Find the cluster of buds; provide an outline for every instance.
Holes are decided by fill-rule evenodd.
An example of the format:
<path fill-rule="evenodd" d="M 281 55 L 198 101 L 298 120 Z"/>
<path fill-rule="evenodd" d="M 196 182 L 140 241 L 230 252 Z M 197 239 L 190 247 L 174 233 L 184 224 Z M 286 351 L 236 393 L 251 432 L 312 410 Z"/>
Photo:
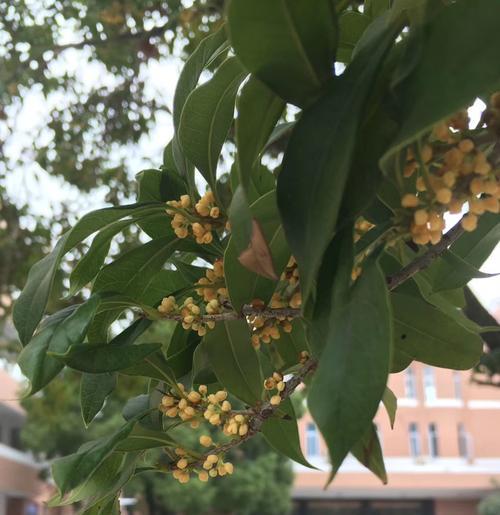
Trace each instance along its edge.
<path fill-rule="evenodd" d="M 196 285 L 197 286 L 196 293 L 207 303 L 214 300 L 225 301 L 228 297 L 228 292 L 225 285 L 224 274 L 224 268 L 223 261 L 219 259 L 214 262 L 213 269 L 207 269 L 204 277 L 199 279 Z M 219 311 L 212 311 L 212 313 L 216 313 Z"/>
<path fill-rule="evenodd" d="M 197 428 L 200 424 L 200 416 L 203 410 L 207 389 L 206 385 L 200 385 L 198 391 L 192 390 L 187 392 L 183 384 L 178 383 L 176 388 L 163 396 L 159 408 L 168 418 L 179 418 L 183 421 L 190 421 L 191 428 Z"/>
<path fill-rule="evenodd" d="M 197 243 L 202 244 L 210 244 L 213 240 L 212 231 L 225 226 L 225 217 L 221 215 L 220 210 L 216 205 L 214 196 L 211 191 L 207 191 L 193 207 L 190 195 L 182 195 L 179 200 L 173 200 L 167 202 L 168 207 L 166 211 L 168 215 L 173 216 L 171 224 L 177 237 L 182 239 L 187 237 L 191 232 Z"/>
<path fill-rule="evenodd" d="M 229 462 L 224 462 L 223 453 L 218 454 L 215 452 L 207 455 L 200 467 L 199 461 L 196 457 L 192 457 L 183 449 L 179 448 L 174 451 L 180 458 L 177 462 L 172 472 L 173 477 L 183 484 L 190 482 L 191 474 L 197 475 L 199 480 L 203 482 L 208 481 L 210 477 L 224 476 L 233 474 L 234 470 L 233 464 Z"/>
<path fill-rule="evenodd" d="M 285 384 L 283 376 L 278 372 L 274 372 L 273 375 L 265 379 L 264 384 L 265 390 L 270 391 L 276 391 L 277 393 L 273 394 L 270 398 L 270 404 L 274 406 L 278 406 L 282 401 L 281 392 L 283 392 L 285 388 Z"/>
<path fill-rule="evenodd" d="M 428 136 L 426 142 L 417 149 L 410 146 L 407 152 L 407 161 L 403 175 L 408 179 L 416 175 L 414 182 L 415 192 L 403 194 L 401 205 L 406 211 L 406 222 L 402 225 L 407 227 L 413 241 L 417 244 L 437 243 L 441 240 L 445 224 L 443 216 L 446 211 L 455 214 L 461 213 L 467 203 L 469 212 L 461 221 L 464 230 L 472 231 L 476 228 L 479 216 L 485 212 L 498 213 L 500 204 L 500 170 L 495 170 L 489 159 L 487 150 L 464 135 L 468 127 L 468 116 L 465 110 L 450 119 L 437 125 Z"/>
<path fill-rule="evenodd" d="M 261 343 L 269 344 L 274 340 L 279 340 L 281 337 L 281 330 L 286 333 L 290 333 L 292 329 L 291 317 L 281 316 L 270 318 L 265 318 L 259 315 L 252 315 L 248 317 L 248 321 L 252 330 L 251 340 L 253 347 L 257 349 L 260 348 Z"/>
<path fill-rule="evenodd" d="M 273 295 L 270 302 L 269 307 L 273 309 L 291 308 L 296 309 L 300 308 L 302 303 L 301 293 L 299 289 L 299 273 L 297 263 L 292 255 L 287 265 L 280 278 L 280 285 Z M 252 345 L 258 349 L 262 343 L 270 343 L 274 340 L 280 339 L 282 331 L 289 334 L 292 330 L 292 317 L 280 316 L 273 318 L 266 318 L 256 314 L 249 317 L 248 320 L 252 330 Z M 259 299 L 253 299 L 252 306 L 258 309 L 264 309 L 264 303 Z"/>
<path fill-rule="evenodd" d="M 186 298 L 180 306 L 174 296 L 165 297 L 157 309 L 162 315 L 175 315 L 180 322 L 185 330 L 193 330 L 197 332 L 199 336 L 204 336 L 208 330 L 215 328 L 215 321 L 207 319 L 206 315 L 213 315 L 222 313 L 228 300 L 228 293 L 225 285 L 223 263 L 221 259 L 214 262 L 213 269 L 207 269 L 205 277 L 201 278 L 196 285 L 196 292 L 206 303 L 205 305 L 201 300 L 196 302 L 193 297 Z"/>

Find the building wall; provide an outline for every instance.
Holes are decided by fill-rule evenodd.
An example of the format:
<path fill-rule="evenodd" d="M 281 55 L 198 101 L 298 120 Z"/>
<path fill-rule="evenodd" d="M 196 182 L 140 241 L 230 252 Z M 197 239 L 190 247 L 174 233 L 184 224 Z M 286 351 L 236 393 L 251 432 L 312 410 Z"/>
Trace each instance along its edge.
<path fill-rule="evenodd" d="M 319 446 L 319 455 L 313 456 L 308 448 L 308 428 L 313 422 L 308 414 L 299 422 L 302 447 L 308 459 L 326 472 L 316 472 L 297 465 L 294 494 L 297 499 L 319 498 L 346 499 L 434 499 L 434 515 L 475 515 L 477 502 L 493 490 L 500 482 L 500 441 L 497 436 L 500 425 L 500 389 L 470 383 L 470 372 L 457 372 L 429 367 L 414 362 L 410 371 L 391 375 L 389 385 L 399 399 L 395 426 L 392 430 L 385 409 L 381 406 L 375 420 L 383 448 L 389 484 L 384 486 L 352 457 L 348 457 L 330 488 L 323 492 L 328 470 L 327 450 L 322 440 L 315 443 L 311 440 L 309 447 Z M 409 424 L 417 424 L 421 452 L 415 457 L 410 453 Z M 429 432 L 432 423 L 437 431 L 437 456 L 432 456 Z M 459 442 L 459 426 L 463 427 L 462 446 Z M 409 377 L 412 372 L 414 378 L 412 389 Z"/>

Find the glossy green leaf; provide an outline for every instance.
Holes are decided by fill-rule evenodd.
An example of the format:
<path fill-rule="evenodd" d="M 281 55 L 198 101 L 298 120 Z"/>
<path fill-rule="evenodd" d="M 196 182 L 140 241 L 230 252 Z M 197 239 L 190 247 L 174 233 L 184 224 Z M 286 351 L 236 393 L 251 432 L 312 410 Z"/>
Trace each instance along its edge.
<path fill-rule="evenodd" d="M 257 354 L 251 343 L 249 329 L 245 321 L 240 320 L 218 323 L 214 329 L 209 331 L 205 337 L 202 344 L 205 350 L 211 365 L 220 383 L 232 394 L 252 406 L 261 399 L 263 379 Z"/>
<path fill-rule="evenodd" d="M 337 60 L 348 63 L 351 59 L 352 53 L 357 43 L 365 30 L 371 21 L 370 17 L 357 11 L 352 10 L 343 12 L 339 18 L 339 31 L 340 35 L 339 40 L 339 47 L 337 56 Z"/>
<path fill-rule="evenodd" d="M 440 367 L 462 370 L 469 369 L 476 365 L 482 352 L 482 341 L 480 337 L 461 326 L 452 318 L 428 303 L 416 297 L 400 293 L 392 292 L 390 296 L 394 315 L 394 346 L 418 361 Z"/>
<path fill-rule="evenodd" d="M 90 443 L 82 447 L 75 453 L 56 460 L 52 465 L 52 475 L 56 484 L 60 494 L 64 495 L 87 480 L 113 451 L 119 443 L 128 437 L 136 423 L 136 419 L 132 419 L 108 437 Z"/>
<path fill-rule="evenodd" d="M 391 428 L 393 430 L 396 417 L 397 405 L 397 398 L 393 392 L 389 387 L 386 387 L 382 399 L 382 401 L 389 417 Z"/>
<path fill-rule="evenodd" d="M 351 452 L 361 464 L 370 470 L 385 484 L 387 483 L 387 476 L 380 442 L 375 428 L 373 424 L 371 424 L 361 439 L 355 444 L 351 450 Z"/>
<path fill-rule="evenodd" d="M 163 205 L 153 203 L 147 204 L 134 204 L 117 207 L 105 208 L 91 212 L 81 218 L 77 224 L 61 238 L 52 252 L 33 266 L 29 273 L 26 285 L 14 306 L 13 319 L 21 341 L 24 345 L 28 343 L 43 315 L 53 284 L 56 272 L 62 257 L 79 243 L 95 232 L 120 219 L 131 216 L 132 218 L 156 212 L 163 209 Z"/>
<path fill-rule="evenodd" d="M 107 497 L 101 500 L 81 513 L 81 515 L 120 515 L 121 513 L 119 498 L 118 494 Z"/>
<path fill-rule="evenodd" d="M 173 447 L 175 443 L 165 432 L 146 428 L 139 425 L 136 425 L 128 437 L 118 444 L 116 450 L 128 452 L 150 449 L 160 447 Z"/>
<path fill-rule="evenodd" d="M 80 402 L 82 417 L 86 427 L 89 425 L 95 417 L 101 410 L 107 398 L 115 388 L 116 384 L 116 375 L 111 373 L 95 374 L 84 373 L 81 378 L 80 387 Z"/>
<path fill-rule="evenodd" d="M 299 319 L 292 320 L 292 329 L 291 333 L 287 333 L 281 330 L 281 338 L 274 343 L 274 347 L 276 351 L 280 356 L 283 362 L 282 366 L 285 370 L 299 363 L 299 355 L 302 351 L 306 351 L 312 354 L 303 321 Z"/>
<path fill-rule="evenodd" d="M 138 183 L 138 202 L 164 202 L 179 199 L 181 195 L 187 193 L 186 183 L 175 172 L 163 170 L 150 169 L 139 172 L 136 176 Z M 138 223 L 142 230 L 152 238 L 160 238 L 167 235 L 173 231 L 170 224 L 171 219 L 164 210 Z"/>
<path fill-rule="evenodd" d="M 395 36 L 395 29 L 387 26 L 385 19 L 378 19 L 364 35 L 365 48 L 361 50 L 348 68 L 318 101 L 303 113 L 292 134 L 283 161 L 282 169 L 278 179 L 278 202 L 287 239 L 300 268 L 303 302 L 306 303 L 312 290 L 324 254 L 337 228 L 337 222 L 346 183 L 351 167 L 361 115 L 364 103 L 381 68 L 381 63 Z"/>
<path fill-rule="evenodd" d="M 179 140 L 184 153 L 202 174 L 211 187 L 212 191 L 216 192 L 216 175 L 219 156 L 233 119 L 235 99 L 238 88 L 245 76 L 244 72 L 235 58 L 229 58 L 223 63 L 210 80 L 192 91 L 187 100 L 182 111 L 178 133 Z"/>
<path fill-rule="evenodd" d="M 75 345 L 71 347 L 64 353 L 58 353 L 48 352 L 51 356 L 62 361 L 65 365 L 76 370 L 93 374 L 100 374 L 108 372 L 113 372 L 129 368 L 137 363 L 141 362 L 148 356 L 161 348 L 162 343 L 147 343 L 136 345 L 118 345 L 110 342 L 103 344 L 87 344 Z"/>
<path fill-rule="evenodd" d="M 236 54 L 247 70 L 256 76 L 286 101 L 302 106 L 319 94 L 324 85 L 332 76 L 338 34 L 334 4 L 328 0 L 318 0 L 314 2 L 307 0 L 286 0 L 271 2 L 260 0 L 249 2 L 245 0 L 230 0 L 227 12 L 229 37 Z"/>
<path fill-rule="evenodd" d="M 18 359 L 18 363 L 23 373 L 30 381 L 30 387 L 29 394 L 32 395 L 48 384 L 63 368 L 64 364 L 49 355 L 49 352 L 63 353 L 73 345 L 79 344 L 83 341 L 101 300 L 98 296 L 92 296 L 66 317 L 48 326 L 36 335 L 22 351 Z"/>
<path fill-rule="evenodd" d="M 167 382 L 171 383 L 175 381 L 175 377 L 165 358 L 161 352 L 157 352 L 147 356 L 140 362 L 129 368 L 126 368 L 120 371 L 122 374 L 136 376 L 140 376 Z"/>
<path fill-rule="evenodd" d="M 400 115 L 403 122 L 398 136 L 391 149 L 384 157 L 384 168 L 389 165 L 398 151 L 422 134 L 431 129 L 434 124 L 462 109 L 474 101 L 476 97 L 498 90 L 500 86 L 500 62 L 497 58 L 497 49 L 500 44 L 500 33 L 497 29 L 497 24 L 500 14 L 500 4 L 494 0 L 479 0 L 472 3 L 465 0 L 461 0 L 446 6 L 441 5 L 438 13 L 432 17 L 422 31 L 418 31 L 415 36 L 419 38 L 419 55 L 414 68 L 399 87 L 397 94 L 400 105 Z"/>
<path fill-rule="evenodd" d="M 497 275 L 482 272 L 450 250 L 441 255 L 441 258 L 435 269 L 435 278 L 433 282 L 432 287 L 435 292 L 464 287 L 472 278 L 488 278 Z"/>
<path fill-rule="evenodd" d="M 111 224 L 107 227 L 99 232 L 94 238 L 88 250 L 82 256 L 73 270 L 70 276 L 70 295 L 74 295 L 94 279 L 103 265 L 108 254 L 112 239 L 126 227 L 131 224 L 129 220 L 122 220 Z"/>
<path fill-rule="evenodd" d="M 328 332 L 322 336 L 326 342 L 320 358 L 318 368 L 313 378 L 308 404 L 312 415 L 325 439 L 329 450 L 332 467 L 331 480 L 350 450 L 362 438 L 376 413 L 385 390 L 391 357 L 391 344 L 392 334 L 390 305 L 388 299 L 385 277 L 375 260 L 371 259 L 364 264 L 362 274 L 347 292 L 339 280 L 334 281 L 332 294 L 333 298 L 330 325 Z"/>
<path fill-rule="evenodd" d="M 315 468 L 308 462 L 304 456 L 300 446 L 300 441 L 296 417 L 292 403 L 288 400 L 279 406 L 285 412 L 286 418 L 273 417 L 265 420 L 262 426 L 261 431 L 266 440 L 272 448 L 296 462 L 310 468 Z"/>
<path fill-rule="evenodd" d="M 245 303 L 249 303 L 257 297 L 267 303 L 270 299 L 276 287 L 276 281 L 258 275 L 244 267 L 239 261 L 239 253 L 236 245 L 231 238 L 226 250 L 224 260 L 224 267 L 226 282 L 231 302 L 234 308 L 238 311 Z M 274 268 L 279 276 L 290 258 L 290 251 L 286 241 L 283 229 L 281 225 L 274 191 L 268 193 L 251 205 L 252 218 L 257 220 L 268 245 L 273 261 Z"/>
<path fill-rule="evenodd" d="M 273 93 L 265 84 L 252 75 L 243 87 L 237 102 L 237 110 L 238 114 L 235 124 L 236 143 L 237 147 L 238 170 L 241 184 L 247 193 L 253 178 L 255 167 L 258 162 L 261 153 L 284 109 L 285 105 L 284 101 Z"/>
<path fill-rule="evenodd" d="M 96 278 L 93 289 L 94 292 L 104 291 L 124 294 L 133 299 L 140 300 L 146 293 L 153 278 L 161 269 L 166 261 L 179 246 L 179 241 L 173 234 L 165 237 L 153 240 L 120 256 L 114 261 L 102 269 Z"/>

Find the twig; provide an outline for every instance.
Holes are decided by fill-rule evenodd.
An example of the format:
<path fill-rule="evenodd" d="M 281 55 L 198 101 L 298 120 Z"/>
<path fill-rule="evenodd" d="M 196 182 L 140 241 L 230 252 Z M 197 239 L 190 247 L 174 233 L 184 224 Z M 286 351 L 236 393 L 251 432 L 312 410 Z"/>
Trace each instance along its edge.
<path fill-rule="evenodd" d="M 212 449 L 204 453 L 194 461 L 189 463 L 189 468 L 200 468 L 206 460 L 209 455 L 216 454 L 222 454 L 240 445 L 260 432 L 264 422 L 275 414 L 280 409 L 280 405 L 273 405 L 268 401 L 251 409 L 248 422 L 249 430 L 244 436 L 235 438 L 227 443 Z M 304 378 L 316 368 L 318 364 L 316 359 L 310 357 L 303 365 L 298 372 L 289 379 L 285 384 L 285 388 L 280 395 L 283 401 L 290 397 L 299 385 L 303 382 Z M 166 470 L 171 471 L 177 468 L 175 463 L 171 463 Z"/>
<path fill-rule="evenodd" d="M 455 242 L 464 232 L 461 222 L 459 222 L 454 226 L 445 234 L 443 236 L 440 242 L 435 245 L 431 246 L 427 252 L 414 260 L 404 267 L 400 271 L 386 278 L 389 291 L 392 291 L 417 273 L 429 267 L 435 259 L 445 252 L 451 244 Z"/>
<path fill-rule="evenodd" d="M 251 305 L 244 305 L 241 312 L 233 311 L 228 311 L 216 314 L 205 314 L 199 317 L 201 321 L 213 321 L 217 322 L 243 319 L 248 316 L 259 316 L 265 319 L 278 318 L 282 317 L 295 318 L 302 316 L 301 310 L 292 308 L 264 308 L 266 309 L 257 308 Z M 183 320 L 184 316 L 178 313 L 173 313 L 171 314 L 161 314 L 162 319 L 179 321 Z"/>

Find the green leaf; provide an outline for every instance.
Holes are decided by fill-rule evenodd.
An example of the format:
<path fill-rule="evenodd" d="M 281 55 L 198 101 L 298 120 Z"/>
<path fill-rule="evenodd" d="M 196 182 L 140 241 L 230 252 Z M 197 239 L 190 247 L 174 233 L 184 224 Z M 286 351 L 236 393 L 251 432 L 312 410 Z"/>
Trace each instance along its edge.
<path fill-rule="evenodd" d="M 57 353 L 49 352 L 49 355 L 60 360 L 67 366 L 76 370 L 93 374 L 100 374 L 108 372 L 113 372 L 129 368 L 142 361 L 148 356 L 161 348 L 162 343 L 146 343 L 135 345 L 123 345 L 109 342 L 104 344 L 87 344 L 75 345 L 71 347 L 64 353 Z"/>
<path fill-rule="evenodd" d="M 187 99 L 181 116 L 178 132 L 179 140 L 183 151 L 186 156 L 197 168 L 216 194 L 216 178 L 217 164 L 221 150 L 233 120 L 235 98 L 238 88 L 245 76 L 238 61 L 234 58 L 228 58 L 220 67 L 211 79 L 194 90 Z"/>
<path fill-rule="evenodd" d="M 103 407 L 106 399 L 115 388 L 116 384 L 116 375 L 111 373 L 95 374 L 84 373 L 81 378 L 80 387 L 80 402 L 82 417 L 86 428 L 88 426 Z"/>
<path fill-rule="evenodd" d="M 392 390 L 388 387 L 386 387 L 382 399 L 382 401 L 389 417 L 391 429 L 393 429 L 395 421 L 397 408 L 397 399 L 395 395 Z"/>
<path fill-rule="evenodd" d="M 353 155 L 364 103 L 381 68 L 381 63 L 395 36 L 395 29 L 387 26 L 384 18 L 375 21 L 363 37 L 365 44 L 348 68 L 316 103 L 304 112 L 294 129 L 283 160 L 282 170 L 278 178 L 278 202 L 287 239 L 300 268 L 302 297 L 305 305 L 311 293 L 324 254 L 337 228 L 337 222 L 345 187 L 353 160 Z"/>
<path fill-rule="evenodd" d="M 385 468 L 381 446 L 376 430 L 373 424 L 371 424 L 361 439 L 355 444 L 351 450 L 351 452 L 361 464 L 370 470 L 385 484 L 387 484 L 387 476 Z"/>
<path fill-rule="evenodd" d="M 305 0 L 270 2 L 263 0 L 248 2 L 244 0 L 230 0 L 227 12 L 229 37 L 236 54 L 247 70 L 256 76 L 284 100 L 302 106 L 319 94 L 323 86 L 332 76 L 338 33 L 333 3 L 329 0 L 317 0 L 313 2 Z"/>
<path fill-rule="evenodd" d="M 296 417 L 292 403 L 288 399 L 279 406 L 287 416 L 286 418 L 273 417 L 266 419 L 262 425 L 261 431 L 264 437 L 271 447 L 278 452 L 286 456 L 296 462 L 310 468 L 316 468 L 307 461 L 302 452 L 300 445 L 300 441 Z"/>
<path fill-rule="evenodd" d="M 140 300 L 146 294 L 152 280 L 179 245 L 179 241 L 174 234 L 153 240 L 120 256 L 114 261 L 102 269 L 96 278 L 93 289 L 94 292 L 104 291 L 124 294 L 133 299 Z"/>
<path fill-rule="evenodd" d="M 238 166 L 240 181 L 247 195 L 259 160 L 261 153 L 284 109 L 285 105 L 284 101 L 278 97 L 263 83 L 252 75 L 243 87 L 237 102 L 237 110 L 238 114 L 235 125 Z"/>
<path fill-rule="evenodd" d="M 479 0 L 473 3 L 462 0 L 446 6 L 442 6 L 437 14 L 431 18 L 422 31 L 417 31 L 419 57 L 413 70 L 402 83 L 397 91 L 397 97 L 400 104 L 400 116 L 403 121 L 399 134 L 391 149 L 383 158 L 384 168 L 388 167 L 398 151 L 422 134 L 431 129 L 434 124 L 462 109 L 473 102 L 475 98 L 500 89 L 500 62 L 497 57 L 497 49 L 500 44 L 500 33 L 497 29 L 497 24 L 500 14 L 500 4 L 494 0 Z"/>
<path fill-rule="evenodd" d="M 472 278 L 486 278 L 493 277 L 498 274 L 490 274 L 482 272 L 450 250 L 442 255 L 434 270 L 434 280 L 432 284 L 433 291 L 438 292 L 443 290 L 447 290 L 464 287 Z"/>
<path fill-rule="evenodd" d="M 410 355 L 407 354 L 397 347 L 394 347 L 392 355 L 392 358 L 390 370 L 391 373 L 396 373 L 400 372 L 404 370 L 412 363 L 413 359 Z"/>
<path fill-rule="evenodd" d="M 123 418 L 128 421 L 136 417 L 139 418 L 138 424 L 144 428 L 156 431 L 163 429 L 163 415 L 158 409 L 163 394 L 156 389 L 155 390 L 151 390 L 149 394 L 144 394 L 128 399 L 122 411 Z"/>
<path fill-rule="evenodd" d="M 186 61 L 179 76 L 174 96 L 173 105 L 173 118 L 175 131 L 179 129 L 182 111 L 189 95 L 195 88 L 204 69 L 210 65 L 216 58 L 221 56 L 228 50 L 229 46 L 226 40 L 226 33 L 225 28 L 223 25 L 219 30 L 203 39 L 191 55 Z"/>
<path fill-rule="evenodd" d="M 236 310 L 240 310 L 242 306 L 256 298 L 262 299 L 266 304 L 270 299 L 276 287 L 277 282 L 254 273 L 240 263 L 238 248 L 232 237 L 227 246 L 224 258 L 224 268 L 227 287 L 232 305 Z M 272 257 L 274 268 L 279 275 L 286 265 L 290 257 L 290 253 L 280 221 L 276 200 L 275 191 L 268 193 L 251 205 L 252 218 L 257 220 L 267 243 Z"/>
<path fill-rule="evenodd" d="M 120 507 L 119 496 L 118 494 L 114 494 L 111 496 L 109 496 L 101 500 L 97 503 L 85 510 L 81 515 L 120 515 L 121 511 Z"/>
<path fill-rule="evenodd" d="M 452 318 L 419 298 L 405 294 L 392 292 L 390 296 L 394 314 L 394 346 L 418 361 L 434 366 L 462 370 L 470 369 L 477 364 L 482 352 L 482 341 L 480 337 L 461 326 Z"/>
<path fill-rule="evenodd" d="M 171 171 L 161 170 L 149 169 L 140 172 L 135 176 L 138 183 L 138 202 L 149 202 L 154 201 L 163 203 L 169 200 L 179 199 L 181 195 L 187 192 L 186 185 L 179 175 Z M 142 230 L 152 238 L 160 238 L 167 235 L 172 232 L 170 217 L 163 211 L 138 223 Z"/>
<path fill-rule="evenodd" d="M 126 227 L 131 224 L 129 220 L 123 220 L 111 224 L 107 227 L 99 232 L 94 238 L 90 247 L 83 255 L 73 270 L 70 276 L 70 288 L 69 295 L 73 296 L 95 278 L 104 263 L 105 259 L 108 254 L 112 239 Z"/>
<path fill-rule="evenodd" d="M 87 444 L 81 448 L 75 453 L 56 460 L 52 465 L 52 475 L 59 491 L 60 495 L 64 495 L 84 482 L 87 478 L 91 476 L 103 462 L 113 451 L 117 445 L 129 435 L 138 420 L 132 419 L 108 437 Z"/>
<path fill-rule="evenodd" d="M 206 334 L 202 343 L 214 371 L 220 383 L 232 394 L 250 405 L 254 405 L 258 401 L 260 401 L 263 388 L 263 379 L 257 354 L 251 343 L 249 329 L 245 321 L 241 320 L 220 322 Z"/>
<path fill-rule="evenodd" d="M 63 353 L 71 346 L 82 343 L 94 317 L 101 300 L 98 296 L 93 295 L 65 318 L 61 319 L 54 323 L 49 325 L 36 335 L 22 351 L 19 357 L 18 362 L 22 372 L 30 381 L 29 395 L 34 394 L 48 384 L 63 368 L 64 364 L 49 355 L 49 351 Z"/>
<path fill-rule="evenodd" d="M 53 284 L 56 272 L 62 257 L 79 243 L 98 230 L 120 219 L 130 216 L 134 218 L 163 210 L 164 206 L 153 203 L 135 204 L 101 209 L 89 213 L 81 218 L 77 224 L 61 238 L 52 252 L 32 267 L 28 276 L 27 282 L 21 294 L 14 307 L 13 319 L 21 341 L 24 345 L 28 343 L 43 315 Z"/>
<path fill-rule="evenodd" d="M 299 363 L 299 355 L 302 351 L 306 351 L 312 354 L 303 321 L 299 319 L 292 320 L 292 331 L 289 333 L 281 332 L 281 336 L 279 340 L 276 341 L 274 345 L 283 362 L 282 366 L 285 370 Z"/>
<path fill-rule="evenodd" d="M 332 464 L 331 481 L 347 454 L 366 432 L 377 410 L 386 386 L 391 356 L 391 312 L 384 275 L 375 260 L 372 258 L 364 263 L 363 272 L 351 288 L 347 290 L 340 280 L 334 279 L 332 294 L 333 299 L 328 332 L 322 336 L 326 343 L 319 360 L 319 366 L 313 378 L 308 404 L 312 415 L 324 437 L 328 447 Z"/>
<path fill-rule="evenodd" d="M 116 450 L 119 451 L 129 452 L 150 449 L 160 447 L 172 447 L 176 443 L 163 431 L 154 430 L 143 427 L 140 425 L 136 425 L 128 437 L 118 444 Z"/>
<path fill-rule="evenodd" d="M 370 17 L 357 11 L 344 11 L 339 18 L 339 30 L 340 34 L 339 41 L 339 47 L 337 59 L 343 62 L 349 62 L 353 51 L 358 41 L 371 21 Z"/>
<path fill-rule="evenodd" d="M 141 363 L 137 363 L 132 367 L 124 369 L 120 371 L 122 374 L 136 376 L 140 376 L 155 379 L 169 383 L 175 382 L 175 377 L 166 360 L 161 352 L 157 352 L 144 358 Z"/>

